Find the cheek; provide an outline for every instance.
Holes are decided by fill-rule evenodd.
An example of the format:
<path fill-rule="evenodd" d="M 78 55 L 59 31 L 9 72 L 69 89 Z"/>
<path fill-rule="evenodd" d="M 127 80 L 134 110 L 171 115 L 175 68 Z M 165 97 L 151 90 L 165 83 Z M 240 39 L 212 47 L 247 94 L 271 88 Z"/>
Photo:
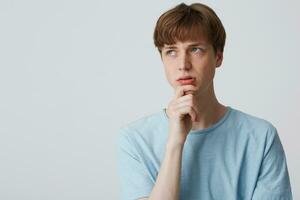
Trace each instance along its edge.
<path fill-rule="evenodd" d="M 202 63 L 201 67 L 200 67 L 196 69 L 196 73 L 200 82 L 208 82 L 206 81 L 210 82 L 212 78 L 213 79 L 215 72 L 215 68 L 213 64 L 214 63 Z"/>
<path fill-rule="evenodd" d="M 168 81 L 171 83 L 174 78 L 174 72 L 169 68 L 165 67 L 165 75 Z"/>
<path fill-rule="evenodd" d="M 176 69 L 170 65 L 166 65 L 164 66 L 165 76 L 166 78 L 171 85 L 177 84 L 176 83 L 176 73 L 174 69 Z"/>
<path fill-rule="evenodd" d="M 201 61 L 199 65 L 200 66 L 202 67 L 199 70 L 205 73 L 209 74 L 214 73 L 216 63 L 211 59 L 205 59 Z"/>

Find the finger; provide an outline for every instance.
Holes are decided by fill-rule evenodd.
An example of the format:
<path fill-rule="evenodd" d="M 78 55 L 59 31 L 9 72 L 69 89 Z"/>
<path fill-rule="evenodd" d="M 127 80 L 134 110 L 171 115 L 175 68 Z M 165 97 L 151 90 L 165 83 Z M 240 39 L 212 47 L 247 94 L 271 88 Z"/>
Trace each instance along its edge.
<path fill-rule="evenodd" d="M 193 90 L 188 90 L 184 92 L 184 96 L 190 94 L 194 94 L 196 92 Z"/>
<path fill-rule="evenodd" d="M 195 91 L 196 89 L 197 88 L 193 85 L 181 85 L 177 87 L 175 91 L 175 98 L 178 98 L 185 95 L 187 91 Z"/>
<path fill-rule="evenodd" d="M 174 105 L 176 108 L 176 105 L 186 101 L 189 102 L 191 102 L 191 106 L 193 104 L 194 100 L 193 101 L 194 95 L 190 94 L 186 95 L 185 95 L 178 98 L 177 99 L 173 99 L 169 104 L 170 105 Z"/>
<path fill-rule="evenodd" d="M 197 121 L 197 114 L 198 116 L 197 112 L 198 113 L 196 108 L 194 107 L 196 106 L 190 106 L 189 104 L 183 103 L 181 104 L 179 104 L 173 107 L 175 111 L 182 108 L 187 107 L 191 107 L 193 110 L 195 114 L 195 118 L 192 119 L 196 121 Z M 187 114 L 189 113 L 184 113 Z"/>
<path fill-rule="evenodd" d="M 180 106 L 175 109 L 177 113 L 178 111 L 181 117 L 182 116 L 189 114 L 192 120 L 192 121 L 196 121 L 197 120 L 197 116 L 196 112 L 194 108 L 188 105 L 183 105 L 185 106 Z"/>
<path fill-rule="evenodd" d="M 195 110 L 196 112 L 197 110 L 197 108 L 195 102 L 194 104 L 194 100 L 193 95 L 189 94 L 190 95 L 183 96 L 172 102 L 174 103 L 172 104 L 176 109 L 176 107 L 189 106 L 193 107 Z"/>
<path fill-rule="evenodd" d="M 192 107 L 188 106 L 186 106 L 179 108 L 178 111 L 182 117 L 186 115 L 189 115 L 190 116 L 192 121 L 195 121 L 196 119 L 196 113 L 194 109 Z"/>
<path fill-rule="evenodd" d="M 191 101 L 193 104 L 193 98 L 194 98 L 193 94 L 189 94 L 182 96 L 178 98 L 174 101 L 175 104 L 180 103 L 186 101 Z"/>
<path fill-rule="evenodd" d="M 178 86 L 175 91 L 175 96 L 174 98 L 176 99 L 180 97 L 185 95 L 185 92 L 190 91 L 195 91 L 196 89 L 197 88 L 193 85 L 181 85 L 183 86 Z"/>

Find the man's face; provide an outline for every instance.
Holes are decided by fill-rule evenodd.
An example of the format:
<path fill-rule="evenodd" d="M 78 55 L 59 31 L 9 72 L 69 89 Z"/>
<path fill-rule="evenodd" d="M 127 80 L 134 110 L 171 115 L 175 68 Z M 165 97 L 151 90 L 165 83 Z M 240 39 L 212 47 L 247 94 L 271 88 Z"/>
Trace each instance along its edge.
<path fill-rule="evenodd" d="M 177 42 L 173 45 L 164 45 L 161 52 L 161 57 L 164 65 L 166 76 L 168 81 L 174 89 L 180 85 L 184 85 L 189 84 L 195 85 L 199 94 L 206 91 L 207 87 L 212 84 L 215 72 L 215 68 L 220 66 L 222 62 L 223 54 L 219 50 L 215 55 L 214 51 L 213 46 L 204 40 L 195 41 Z M 188 79 L 189 76 L 192 79 Z M 185 80 L 178 80 L 183 79 Z"/>

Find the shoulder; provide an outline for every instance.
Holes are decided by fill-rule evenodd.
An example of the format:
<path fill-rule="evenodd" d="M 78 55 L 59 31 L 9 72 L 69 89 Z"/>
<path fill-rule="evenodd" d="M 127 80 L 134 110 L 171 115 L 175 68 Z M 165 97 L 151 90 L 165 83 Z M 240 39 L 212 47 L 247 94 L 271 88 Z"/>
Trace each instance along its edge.
<path fill-rule="evenodd" d="M 129 132 L 143 132 L 156 127 L 164 120 L 164 116 L 163 110 L 162 110 L 155 112 L 139 118 L 126 124 L 122 125 L 119 129 L 123 134 L 125 134 Z"/>
<path fill-rule="evenodd" d="M 119 127 L 118 134 L 118 138 L 122 140 L 126 139 L 127 140 L 138 140 L 136 139 L 142 140 L 140 139 L 146 140 L 150 140 L 153 136 L 154 133 L 156 133 L 161 130 L 164 129 L 167 124 L 167 123 L 163 109 L 159 111 L 154 112 L 123 125 Z"/>
<path fill-rule="evenodd" d="M 163 119 L 163 110 L 162 110 L 155 112 L 139 118 L 124 125 L 121 128 L 136 130 L 144 129 L 149 127 L 150 126 L 154 126 Z"/>
<path fill-rule="evenodd" d="M 232 108 L 232 113 L 233 111 L 232 117 L 235 122 L 236 125 L 251 129 L 256 130 L 257 130 L 276 129 L 274 125 L 269 121 L 258 116 L 256 116 L 234 108 Z"/>
<path fill-rule="evenodd" d="M 277 130 L 275 126 L 269 121 L 258 116 L 253 115 L 237 109 L 232 109 L 232 122 L 233 126 L 241 132 L 242 132 L 252 137 L 257 141 L 264 142 L 272 140 L 276 137 L 278 137 L 277 134 Z"/>

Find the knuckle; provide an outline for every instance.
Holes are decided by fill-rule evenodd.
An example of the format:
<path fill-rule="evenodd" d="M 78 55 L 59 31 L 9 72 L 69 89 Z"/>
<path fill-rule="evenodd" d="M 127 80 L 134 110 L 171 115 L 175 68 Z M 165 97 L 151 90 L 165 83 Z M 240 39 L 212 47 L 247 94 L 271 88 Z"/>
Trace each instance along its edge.
<path fill-rule="evenodd" d="M 193 95 L 191 94 L 189 94 L 187 95 L 189 99 L 192 99 L 193 97 Z"/>

